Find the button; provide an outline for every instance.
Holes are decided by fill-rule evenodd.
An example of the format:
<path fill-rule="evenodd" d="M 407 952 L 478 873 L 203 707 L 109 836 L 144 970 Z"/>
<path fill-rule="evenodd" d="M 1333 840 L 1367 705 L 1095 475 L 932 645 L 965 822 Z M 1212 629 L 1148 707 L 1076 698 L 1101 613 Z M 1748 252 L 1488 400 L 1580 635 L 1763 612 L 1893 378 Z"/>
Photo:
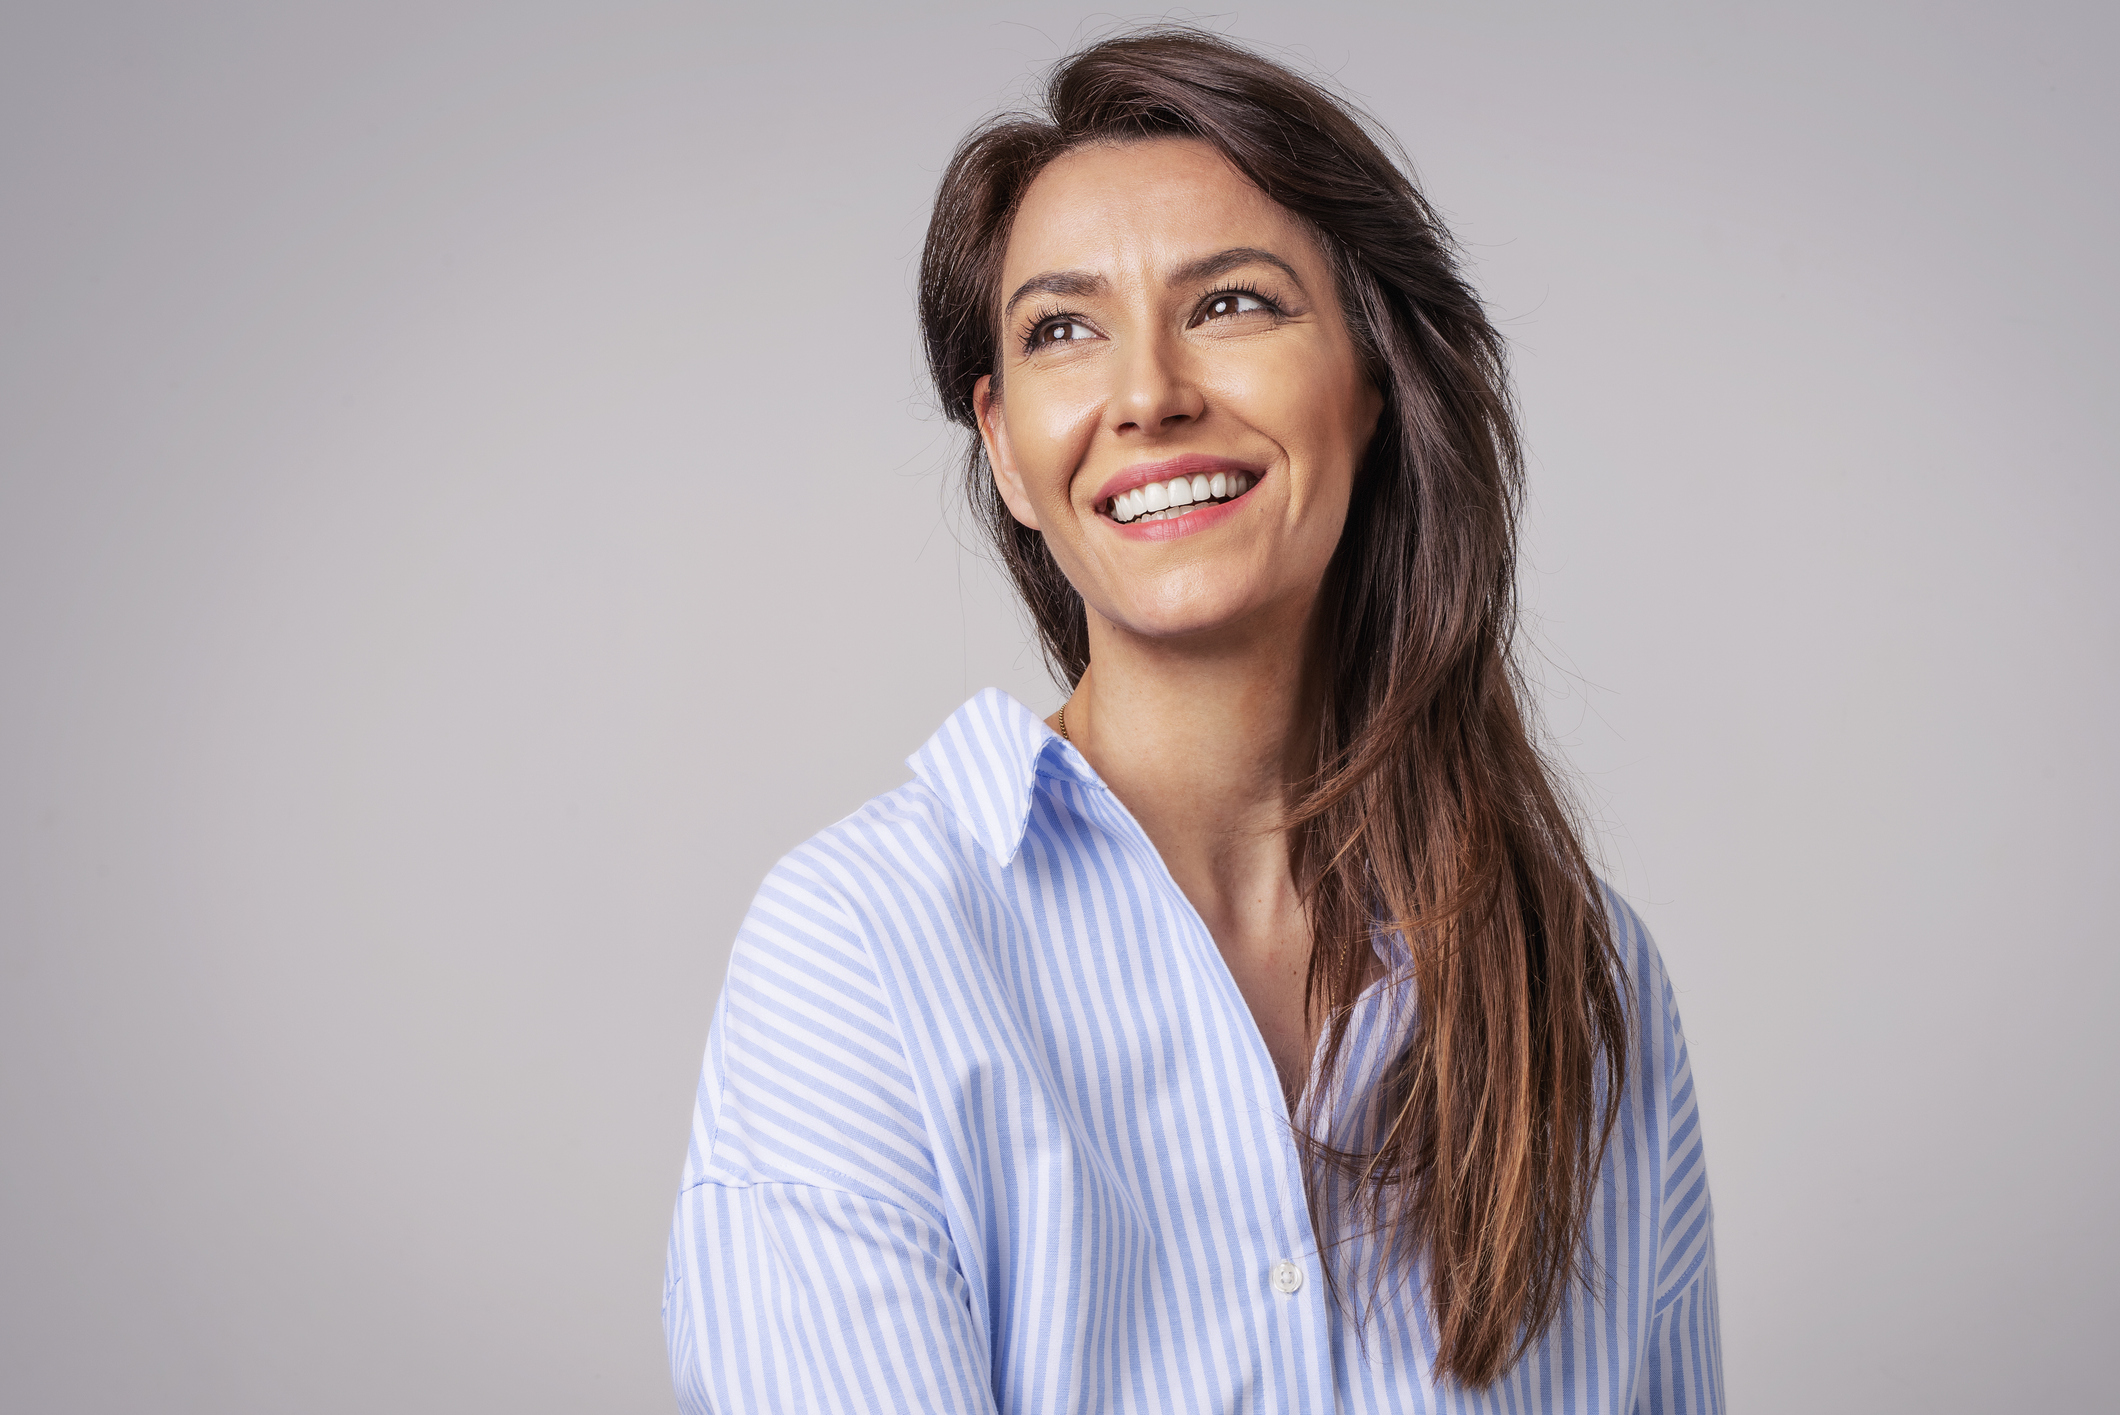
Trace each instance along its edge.
<path fill-rule="evenodd" d="M 1304 1277 L 1302 1270 L 1294 1263 L 1285 1259 L 1276 1263 L 1271 1270 L 1271 1284 L 1275 1290 L 1285 1295 L 1292 1295 L 1303 1286 Z"/>

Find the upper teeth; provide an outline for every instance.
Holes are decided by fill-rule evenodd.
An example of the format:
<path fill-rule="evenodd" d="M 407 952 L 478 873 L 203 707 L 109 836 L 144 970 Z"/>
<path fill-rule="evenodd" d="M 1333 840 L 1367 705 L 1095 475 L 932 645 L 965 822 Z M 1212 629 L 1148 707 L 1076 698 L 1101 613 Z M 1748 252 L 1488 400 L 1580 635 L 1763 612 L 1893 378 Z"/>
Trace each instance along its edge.
<path fill-rule="evenodd" d="M 1230 499 L 1240 496 L 1254 484 L 1255 479 L 1249 474 L 1238 472 L 1174 477 L 1164 482 L 1146 485 L 1113 497 L 1108 511 L 1115 520 L 1123 523 L 1142 518 L 1162 519 L 1157 513 L 1180 514 L 1184 508 L 1197 503 Z"/>

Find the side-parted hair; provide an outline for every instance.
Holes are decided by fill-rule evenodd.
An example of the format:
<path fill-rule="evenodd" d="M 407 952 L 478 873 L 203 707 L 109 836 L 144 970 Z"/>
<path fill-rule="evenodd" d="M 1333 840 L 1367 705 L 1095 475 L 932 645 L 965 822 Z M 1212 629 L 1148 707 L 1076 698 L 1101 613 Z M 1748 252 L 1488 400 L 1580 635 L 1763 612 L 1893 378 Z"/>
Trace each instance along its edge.
<path fill-rule="evenodd" d="M 1302 1135 L 1318 1235 L 1374 1234 L 1385 1261 L 1365 1285 L 1371 1298 L 1422 1271 L 1439 1341 L 1437 1372 L 1476 1387 L 1493 1381 L 1551 1324 L 1582 1264 L 1584 1226 L 1629 1067 L 1625 979 L 1601 896 L 1564 796 L 1531 739 L 1512 653 L 1521 462 L 1501 339 L 1460 271 L 1452 241 L 1383 136 L 1347 105 L 1287 68 L 1204 31 L 1159 27 L 1100 42 L 1066 59 L 1049 77 L 1043 115 L 1002 115 L 960 144 L 940 183 L 921 264 L 920 307 L 931 373 L 945 415 L 971 431 L 966 489 L 1031 612 L 1056 675 L 1073 685 L 1089 663 L 1085 607 L 1036 532 L 1017 523 L 1001 501 L 975 428 L 974 384 L 1000 369 L 999 276 L 1013 218 L 1029 184 L 1054 158 L 1083 145 L 1178 137 L 1202 140 L 1309 228 L 1330 260 L 1348 327 L 1386 407 L 1356 477 L 1345 529 L 1324 583 L 1326 684 L 1313 775 L 1290 814 L 1291 855 L 1314 935 L 1305 996 L 1327 1018 L 1323 1067 L 1307 1095 Z M 1372 1143 L 1342 1149 L 1309 1124 L 1338 1074 L 1351 1011 L 1378 928 L 1396 931 L 1414 955 L 1415 1026 L 1373 1099 Z M 1328 1260 L 1336 1299 L 1358 1286 Z"/>

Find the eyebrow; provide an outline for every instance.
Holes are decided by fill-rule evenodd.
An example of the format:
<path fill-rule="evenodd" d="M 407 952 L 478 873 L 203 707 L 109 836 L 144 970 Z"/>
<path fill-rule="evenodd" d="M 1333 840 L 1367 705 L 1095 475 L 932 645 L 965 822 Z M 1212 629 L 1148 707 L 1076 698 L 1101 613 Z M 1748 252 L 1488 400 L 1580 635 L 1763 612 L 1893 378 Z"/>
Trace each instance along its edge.
<path fill-rule="evenodd" d="M 1281 257 L 1261 248 L 1235 247 L 1191 261 L 1172 272 L 1168 283 L 1181 284 L 1210 280 L 1247 265 L 1264 264 L 1277 268 L 1302 290 L 1303 282 L 1292 265 Z"/>
<path fill-rule="evenodd" d="M 1005 322 L 1020 302 L 1029 296 L 1042 293 L 1074 297 L 1087 297 L 1100 293 L 1107 288 L 1107 283 L 1101 276 L 1079 271 L 1051 271 L 1034 276 L 1027 280 L 1011 295 L 1004 308 L 1003 317 Z"/>
<path fill-rule="evenodd" d="M 1181 285 L 1210 280 L 1248 265 L 1265 264 L 1277 268 L 1302 290 L 1303 282 L 1291 264 L 1272 252 L 1256 247 L 1234 247 L 1189 261 L 1173 270 L 1167 278 L 1168 284 Z M 1021 301 L 1034 294 L 1050 294 L 1080 298 L 1100 294 L 1109 287 L 1104 278 L 1087 271 L 1046 271 L 1027 280 L 1015 290 L 1004 306 L 1003 319 L 1007 320 Z"/>

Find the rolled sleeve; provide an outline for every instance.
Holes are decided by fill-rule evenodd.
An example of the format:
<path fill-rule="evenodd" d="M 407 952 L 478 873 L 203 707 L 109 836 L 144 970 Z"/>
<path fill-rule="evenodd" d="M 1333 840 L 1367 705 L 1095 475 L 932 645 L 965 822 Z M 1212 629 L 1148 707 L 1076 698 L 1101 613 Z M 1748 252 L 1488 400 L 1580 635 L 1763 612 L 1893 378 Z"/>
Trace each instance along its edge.
<path fill-rule="evenodd" d="M 947 1236 L 923 1216 L 874 1198 L 810 1185 L 779 1183 L 730 1185 L 708 1182 L 690 1187 L 679 1198 L 664 1316 L 679 1407 L 689 1415 L 737 1412 L 858 1412 L 914 1410 L 986 1415 L 995 1410 L 986 1350 Z"/>

